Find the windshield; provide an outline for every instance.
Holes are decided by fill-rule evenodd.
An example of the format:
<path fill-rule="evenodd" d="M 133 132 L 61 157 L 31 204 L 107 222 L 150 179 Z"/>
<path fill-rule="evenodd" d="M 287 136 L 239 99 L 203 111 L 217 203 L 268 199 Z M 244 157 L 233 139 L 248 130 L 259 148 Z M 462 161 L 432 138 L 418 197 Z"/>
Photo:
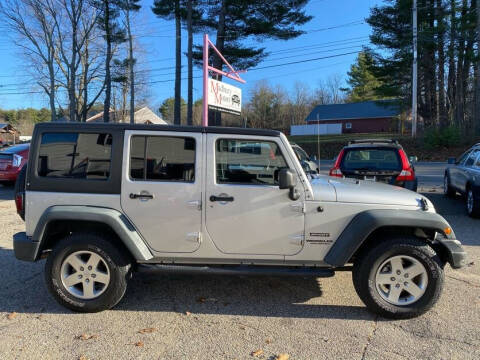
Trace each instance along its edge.
<path fill-rule="evenodd" d="M 294 147 L 295 154 L 296 154 L 298 159 L 301 161 L 309 161 L 309 158 L 307 154 L 304 150 L 299 147 Z"/>
<path fill-rule="evenodd" d="M 396 149 L 392 148 L 391 149 L 381 148 L 361 148 L 357 149 L 347 149 L 342 161 L 341 168 L 342 171 L 355 170 L 391 170 L 400 171 L 402 168 L 401 160 Z"/>

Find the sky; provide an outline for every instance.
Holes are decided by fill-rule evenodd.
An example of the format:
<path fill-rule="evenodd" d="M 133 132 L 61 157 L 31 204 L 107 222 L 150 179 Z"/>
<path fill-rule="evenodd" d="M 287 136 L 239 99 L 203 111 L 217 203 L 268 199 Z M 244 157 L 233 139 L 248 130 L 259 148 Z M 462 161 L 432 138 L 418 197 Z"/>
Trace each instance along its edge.
<path fill-rule="evenodd" d="M 370 8 L 382 2 L 379 0 L 310 0 L 305 12 L 315 17 L 301 28 L 307 33 L 297 38 L 286 41 L 267 40 L 259 44 L 270 54 L 258 67 L 264 69 L 252 69 L 241 76 L 247 83 L 242 85 L 228 80 L 223 80 L 241 87 L 244 101 L 248 98 L 251 91 L 259 81 L 268 81 L 272 86 L 280 85 L 287 91 L 292 91 L 296 82 L 303 82 L 313 91 L 320 81 L 325 81 L 331 76 L 338 75 L 345 79 L 351 64 L 355 62 L 356 57 L 362 46 L 369 44 L 370 26 L 363 21 L 369 14 Z M 174 95 L 175 35 L 174 22 L 156 18 L 150 9 L 154 0 L 142 0 L 142 10 L 136 15 L 135 26 L 139 47 L 137 71 L 142 71 L 149 83 L 147 92 L 149 105 L 156 110 L 162 101 Z M 9 38 L 9 33 L 0 27 L 0 96 L 0 108 L 7 109 L 48 107 L 47 95 L 41 94 L 25 94 L 39 89 L 28 84 L 29 77 L 25 72 L 25 66 L 17 48 Z M 201 69 L 194 70 L 194 95 L 195 100 L 202 97 L 202 88 Z M 182 97 L 187 98 L 187 58 L 182 56 L 183 73 L 182 78 Z M 182 29 L 182 52 L 186 53 L 187 39 L 187 32 Z M 202 43 L 202 34 L 194 36 L 194 44 Z M 256 40 L 248 40 L 250 44 Z"/>

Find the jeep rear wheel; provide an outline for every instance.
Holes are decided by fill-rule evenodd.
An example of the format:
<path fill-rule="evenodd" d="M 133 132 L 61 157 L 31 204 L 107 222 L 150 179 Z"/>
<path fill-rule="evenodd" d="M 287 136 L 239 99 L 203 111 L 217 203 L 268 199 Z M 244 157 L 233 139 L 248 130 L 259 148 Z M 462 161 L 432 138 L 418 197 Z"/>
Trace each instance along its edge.
<path fill-rule="evenodd" d="M 353 271 L 353 280 L 355 288 L 360 298 L 370 310 L 384 317 L 399 319 L 418 316 L 429 310 L 438 300 L 442 291 L 444 278 L 443 263 L 432 248 L 423 241 L 415 238 L 396 238 L 383 241 L 378 245 L 366 250 L 356 260 Z"/>
<path fill-rule="evenodd" d="M 60 241 L 55 247 L 47 259 L 45 271 L 45 277 L 48 289 L 53 296 L 61 305 L 78 312 L 96 312 L 112 308 L 121 300 L 125 293 L 131 265 L 123 254 L 101 235 L 86 233 L 75 233 Z"/>

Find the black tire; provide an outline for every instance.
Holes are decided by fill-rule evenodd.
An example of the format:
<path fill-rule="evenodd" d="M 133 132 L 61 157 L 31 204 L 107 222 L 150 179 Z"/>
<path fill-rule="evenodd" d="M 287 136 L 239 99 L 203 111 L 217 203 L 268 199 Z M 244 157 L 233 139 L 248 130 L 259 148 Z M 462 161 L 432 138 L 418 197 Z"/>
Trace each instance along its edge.
<path fill-rule="evenodd" d="M 17 212 L 22 219 L 23 220 L 25 220 L 25 196 L 24 196 L 26 185 L 26 176 L 27 166 L 26 163 L 20 171 L 19 174 L 15 183 L 14 192 L 14 198 L 16 199 L 18 194 L 21 194 L 23 203 L 22 210 L 18 211 Z"/>
<path fill-rule="evenodd" d="M 45 267 L 45 278 L 48 290 L 55 299 L 62 305 L 74 311 L 87 313 L 103 311 L 114 307 L 123 297 L 127 288 L 127 284 L 130 274 L 131 265 L 127 257 L 113 245 L 101 235 L 90 233 L 75 233 L 58 242 L 47 259 Z M 81 250 L 93 252 L 101 256 L 106 261 L 110 275 L 110 281 L 105 291 L 95 299 L 87 300 L 76 297 L 67 291 L 61 280 L 61 268 L 64 261 L 70 254 Z"/>
<path fill-rule="evenodd" d="M 415 317 L 420 315 L 432 308 L 439 298 L 443 288 L 444 278 L 443 263 L 439 257 L 431 247 L 423 241 L 416 238 L 404 237 L 381 241 L 381 243 L 362 252 L 355 262 L 353 270 L 353 282 L 357 293 L 369 310 L 386 318 L 399 319 L 403 319 Z M 380 265 L 386 260 L 396 255 L 402 255 L 414 258 L 420 262 L 426 270 L 428 281 L 424 294 L 415 302 L 408 305 L 395 305 L 384 300 L 380 295 L 375 282 L 376 273 Z"/>
<path fill-rule="evenodd" d="M 466 207 L 467 213 L 470 217 L 475 218 L 480 218 L 480 204 L 479 195 L 477 195 L 471 187 L 467 187 L 466 198 Z M 469 203 L 469 198 L 471 197 L 472 204 L 470 206 Z"/>
<path fill-rule="evenodd" d="M 455 197 L 456 193 L 456 191 L 451 187 L 450 178 L 448 174 L 445 174 L 444 179 L 444 195 L 447 197 L 451 198 Z"/>

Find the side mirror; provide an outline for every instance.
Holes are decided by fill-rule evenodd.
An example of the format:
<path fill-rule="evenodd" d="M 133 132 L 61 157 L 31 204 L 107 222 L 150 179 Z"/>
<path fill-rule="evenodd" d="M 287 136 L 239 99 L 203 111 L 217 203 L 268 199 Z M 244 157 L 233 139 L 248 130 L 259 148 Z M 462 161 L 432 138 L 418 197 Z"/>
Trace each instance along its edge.
<path fill-rule="evenodd" d="M 289 169 L 281 169 L 279 173 L 279 188 L 282 189 L 289 189 L 289 196 L 291 200 L 298 200 L 300 196 L 300 194 L 295 188 L 297 181 L 296 182 L 296 177 L 293 171 Z"/>
<path fill-rule="evenodd" d="M 450 164 L 456 164 L 456 158 L 454 157 L 450 157 L 447 159 L 447 163 Z"/>
<path fill-rule="evenodd" d="M 312 155 L 310 158 L 311 161 L 316 162 L 317 160 L 317 156 L 316 155 Z"/>
<path fill-rule="evenodd" d="M 418 157 L 416 156 L 410 156 L 409 158 L 409 162 L 412 163 L 418 162 Z"/>
<path fill-rule="evenodd" d="M 296 183 L 296 178 L 292 170 L 288 169 L 281 169 L 279 173 L 279 188 L 282 189 L 290 189 L 295 187 Z"/>

